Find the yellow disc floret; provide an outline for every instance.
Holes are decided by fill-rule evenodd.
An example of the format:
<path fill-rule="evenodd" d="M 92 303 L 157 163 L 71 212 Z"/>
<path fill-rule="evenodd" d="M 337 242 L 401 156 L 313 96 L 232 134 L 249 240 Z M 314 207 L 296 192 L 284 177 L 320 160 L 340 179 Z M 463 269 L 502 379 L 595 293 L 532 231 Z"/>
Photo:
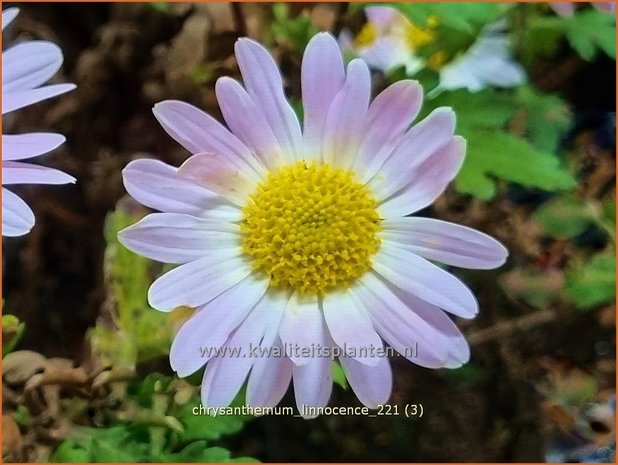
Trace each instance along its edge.
<path fill-rule="evenodd" d="M 321 295 L 334 288 L 344 288 L 350 285 L 370 268 L 372 256 L 379 250 L 380 217 L 377 212 L 378 203 L 367 188 L 355 180 L 350 171 L 315 163 L 300 162 L 271 172 L 257 188 L 245 207 L 241 229 L 243 236 L 243 249 L 252 259 L 254 268 L 270 275 L 270 286 Z"/>

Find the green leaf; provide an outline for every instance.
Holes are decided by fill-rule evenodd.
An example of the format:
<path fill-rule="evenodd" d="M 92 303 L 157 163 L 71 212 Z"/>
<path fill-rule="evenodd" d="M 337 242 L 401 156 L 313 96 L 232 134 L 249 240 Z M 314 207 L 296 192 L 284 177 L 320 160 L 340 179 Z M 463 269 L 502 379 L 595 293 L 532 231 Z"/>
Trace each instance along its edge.
<path fill-rule="evenodd" d="M 347 391 L 348 387 L 347 377 L 346 379 L 345 373 L 341 365 L 338 361 L 334 361 L 332 365 L 332 371 L 333 381 Z"/>
<path fill-rule="evenodd" d="M 12 352 L 15 347 L 22 337 L 25 330 L 25 323 L 22 322 L 14 315 L 7 314 L 2 316 L 2 357 L 3 357 Z"/>
<path fill-rule="evenodd" d="M 616 293 L 616 260 L 614 254 L 606 254 L 597 254 L 587 263 L 580 267 L 573 267 L 566 275 L 566 292 L 577 308 L 583 310 L 588 310 L 597 306 L 615 301 Z"/>
<path fill-rule="evenodd" d="M 535 215 L 536 219 L 540 222 L 545 232 L 552 237 L 560 239 L 567 239 L 578 235 L 584 232 L 595 220 L 595 216 L 592 211 L 583 199 L 575 197 L 571 195 L 564 195 L 550 200 L 546 202 L 536 211 Z"/>
<path fill-rule="evenodd" d="M 233 434 L 239 431 L 243 428 L 245 422 L 253 418 L 251 415 L 219 415 L 215 416 L 200 414 L 199 408 L 201 404 L 199 398 L 194 401 L 188 403 L 181 407 L 178 418 L 183 425 L 185 430 L 183 440 L 186 442 L 198 440 L 216 440 L 225 435 Z M 236 397 L 230 406 L 231 408 L 244 406 L 245 393 L 244 388 Z M 194 414 L 194 409 L 197 409 L 198 414 Z"/>
<path fill-rule="evenodd" d="M 616 40 L 615 15 L 610 15 L 599 12 L 593 9 L 587 9 L 572 16 L 564 19 L 566 36 L 571 45 L 584 60 L 591 61 L 594 57 L 599 49 L 615 60 L 616 56 Z"/>
<path fill-rule="evenodd" d="M 553 152 L 558 149 L 559 142 L 570 124 L 571 114 L 565 101 L 556 95 L 539 92 L 529 86 L 522 86 L 516 90 L 514 105 L 518 108 L 517 123 L 521 123 L 525 132 L 525 136 L 540 150 Z"/>
<path fill-rule="evenodd" d="M 534 147 L 525 139 L 503 132 L 496 132 L 485 130 L 473 130 L 467 136 L 468 145 L 467 154 L 464 164 L 455 181 L 455 185 L 458 191 L 470 194 L 483 199 L 488 199 L 494 196 L 496 190 L 494 178 L 500 178 L 526 186 L 552 191 L 576 187 L 576 181 L 561 165 L 560 160 L 551 153 L 539 150 Z"/>
<path fill-rule="evenodd" d="M 74 440 L 68 439 L 61 443 L 50 457 L 50 462 L 55 463 L 87 463 L 91 461 L 91 455 L 90 451 L 79 444 Z"/>
<path fill-rule="evenodd" d="M 414 23 L 423 26 L 427 25 L 428 19 L 431 17 L 437 19 L 438 24 L 444 25 L 459 31 L 470 33 L 477 32 L 483 26 L 495 21 L 499 16 L 508 6 L 490 2 L 438 2 L 434 3 L 400 2 L 394 2 L 387 5 L 398 9 Z"/>

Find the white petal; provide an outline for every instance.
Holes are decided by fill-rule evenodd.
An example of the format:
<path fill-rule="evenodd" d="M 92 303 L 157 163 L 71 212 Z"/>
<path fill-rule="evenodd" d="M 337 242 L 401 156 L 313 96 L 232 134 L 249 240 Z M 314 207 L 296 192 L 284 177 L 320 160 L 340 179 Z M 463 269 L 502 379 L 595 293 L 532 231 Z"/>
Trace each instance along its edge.
<path fill-rule="evenodd" d="M 49 152 L 55 149 L 64 143 L 66 139 L 63 135 L 51 133 L 27 133 L 29 134 L 11 135 L 2 135 L 2 158 L 4 161 L 13 160 L 20 160 L 35 157 Z"/>
<path fill-rule="evenodd" d="M 386 404 L 391 394 L 393 380 L 392 371 L 387 357 L 379 358 L 377 366 L 368 366 L 348 357 L 340 357 L 339 359 L 348 381 L 354 392 L 362 403 L 370 409 L 377 409 L 381 405 Z"/>
<path fill-rule="evenodd" d="M 181 265 L 158 278 L 151 286 L 148 293 L 149 304 L 154 308 L 163 311 L 170 311 L 179 306 L 198 307 L 210 301 L 248 276 L 251 271 L 249 266 L 240 257 L 240 251 L 232 249 L 211 250 L 209 254 L 198 260 Z"/>
<path fill-rule="evenodd" d="M 145 206 L 164 212 L 177 213 L 183 213 L 195 216 L 204 216 L 212 207 L 221 205 L 223 199 L 214 193 L 193 182 L 180 177 L 176 168 L 154 159 L 138 159 L 129 163 L 122 172 L 124 184 L 127 191 L 132 197 Z"/>
<path fill-rule="evenodd" d="M 428 259 L 437 261 L 454 266 L 476 269 L 491 269 L 501 266 L 505 261 L 508 255 L 507 249 L 499 242 L 490 236 L 479 231 L 461 225 L 429 218 L 413 217 L 402 217 L 383 220 L 381 237 L 386 241 Z"/>
<path fill-rule="evenodd" d="M 249 196 L 255 189 L 260 180 L 257 174 L 251 170 L 246 170 L 239 169 L 233 165 L 226 159 L 216 154 L 197 154 L 192 156 L 180 167 L 178 172 L 179 176 L 192 181 L 211 191 L 216 193 L 227 199 L 241 208 L 245 206 Z"/>
<path fill-rule="evenodd" d="M 267 50 L 261 45 L 249 39 L 241 38 L 235 43 L 235 53 L 245 86 L 249 94 L 262 111 L 280 145 L 283 153 L 289 161 L 295 160 L 300 152 L 302 138 L 300 124 L 294 111 L 284 95 L 283 82 L 277 65 Z"/>
<path fill-rule="evenodd" d="M 33 212 L 28 206 L 20 197 L 6 189 L 2 187 L 2 235 L 9 237 L 20 236 L 26 234 L 31 230 L 35 223 L 35 218 Z"/>
<path fill-rule="evenodd" d="M 250 167 L 258 174 L 265 174 L 265 168 L 255 157 L 247 146 L 215 119 L 199 109 L 187 103 L 173 100 L 166 100 L 155 105 L 152 112 L 168 134 L 189 151 L 193 154 L 202 153 L 215 153 L 226 159 L 240 169 Z"/>
<path fill-rule="evenodd" d="M 33 89 L 47 82 L 61 67 L 63 60 L 62 51 L 57 45 L 46 41 L 27 41 L 14 45 L 2 52 L 2 90 L 3 94 L 23 90 Z"/>
<path fill-rule="evenodd" d="M 266 280 L 256 279 L 252 276 L 248 276 L 197 311 L 180 329 L 175 337 L 170 350 L 170 361 L 172 368 L 181 377 L 187 376 L 201 368 L 208 360 L 216 355 L 214 351 L 221 347 L 232 333 L 258 303 L 266 291 L 268 284 Z"/>
<path fill-rule="evenodd" d="M 2 185 L 19 184 L 45 184 L 58 185 L 70 183 L 74 183 L 77 179 L 61 171 L 54 169 L 34 164 L 11 161 L 4 161 L 2 164 Z"/>
<path fill-rule="evenodd" d="M 405 290 L 434 305 L 463 318 L 473 318 L 478 311 L 478 303 L 474 295 L 469 288 L 456 277 L 417 255 L 398 247 L 393 247 L 389 244 L 383 244 L 382 248 L 375 257 L 373 266 L 376 271 L 398 288 Z"/>
<path fill-rule="evenodd" d="M 325 163 L 344 168 L 350 168 L 357 153 L 364 131 L 371 90 L 370 74 L 367 66 L 362 60 L 356 59 L 348 63 L 346 79 L 342 88 L 333 101 L 328 113 L 326 120 L 322 150 L 322 156 Z"/>
<path fill-rule="evenodd" d="M 327 33 L 318 33 L 309 41 L 303 56 L 301 72 L 303 111 L 303 133 L 305 149 L 304 159 L 313 160 L 318 159 L 320 154 L 327 115 L 334 99 L 343 86 L 345 79 L 345 72 L 341 52 L 333 36 Z"/>
<path fill-rule="evenodd" d="M 279 335 L 285 348 L 290 348 L 290 359 L 297 365 L 303 365 L 308 363 L 311 359 L 312 346 L 314 347 L 323 340 L 324 325 L 323 318 L 318 306 L 317 296 L 301 296 L 297 293 L 294 293 L 289 301 L 282 320 Z"/>
<path fill-rule="evenodd" d="M 3 115 L 24 107 L 62 94 L 71 91 L 77 87 L 73 84 L 55 84 L 28 90 L 23 90 L 2 95 L 2 113 Z"/>
<path fill-rule="evenodd" d="M 19 8 L 8 8 L 2 11 L 2 30 L 3 30 L 15 19 L 19 12 Z"/>
<path fill-rule="evenodd" d="M 372 355 L 383 348 L 382 342 L 362 304 L 356 301 L 349 290 L 341 290 L 324 295 L 323 304 L 324 318 L 331 336 L 334 341 L 338 346 L 346 349 L 350 357 L 366 365 L 375 366 L 379 363 L 380 358 Z"/>
<path fill-rule="evenodd" d="M 433 203 L 437 197 L 442 194 L 448 185 L 452 181 L 463 164 L 466 147 L 465 139 L 455 136 L 442 148 L 437 151 L 422 164 L 418 168 L 411 177 L 407 185 L 380 205 L 378 209 L 382 217 L 387 218 L 404 216 L 415 212 Z"/>
<path fill-rule="evenodd" d="M 386 160 L 379 171 L 369 184 L 380 200 L 386 199 L 410 183 L 419 167 L 443 148 L 453 138 L 456 117 L 451 108 L 442 107 L 435 110 L 421 122 L 415 125 L 407 132 L 399 145 Z"/>
<path fill-rule="evenodd" d="M 225 249 L 230 249 L 230 254 L 238 253 L 240 245 L 240 231 L 238 226 L 227 222 L 203 219 L 184 214 L 170 213 L 155 213 L 147 216 L 131 226 L 119 232 L 118 237 L 120 242 L 126 247 L 134 252 L 151 259 L 165 263 L 186 263 L 200 258 L 214 250 Z"/>
<path fill-rule="evenodd" d="M 271 169 L 276 167 L 286 160 L 286 156 L 272 130 L 258 106 L 237 81 L 227 77 L 222 77 L 216 81 L 215 89 L 220 108 L 227 124 L 235 135 L 239 137 L 257 156 L 264 166 Z"/>

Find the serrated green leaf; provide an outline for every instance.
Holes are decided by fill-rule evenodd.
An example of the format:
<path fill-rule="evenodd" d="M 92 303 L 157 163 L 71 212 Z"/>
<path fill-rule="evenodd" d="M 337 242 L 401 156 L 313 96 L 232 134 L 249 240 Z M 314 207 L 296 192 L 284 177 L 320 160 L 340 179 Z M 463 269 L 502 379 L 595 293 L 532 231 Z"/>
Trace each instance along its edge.
<path fill-rule="evenodd" d="M 570 124 L 571 116 L 569 109 L 565 101 L 556 95 L 539 92 L 529 86 L 522 86 L 515 92 L 515 99 L 513 103 L 521 114 L 519 115 L 524 127 L 526 137 L 538 148 L 543 151 L 556 152 L 559 142 Z"/>
<path fill-rule="evenodd" d="M 550 200 L 542 205 L 535 213 L 535 217 L 540 223 L 547 234 L 555 238 L 562 239 L 567 239 L 580 234 L 586 230 L 592 223 L 595 219 L 595 215 L 583 199 L 568 195 L 564 195 Z"/>
<path fill-rule="evenodd" d="M 561 165 L 560 161 L 555 155 L 537 149 L 524 139 L 507 133 L 478 130 L 473 130 L 467 136 L 468 146 L 466 159 L 462 168 L 456 177 L 455 184 L 458 191 L 470 194 L 483 199 L 489 199 L 495 195 L 495 178 L 503 179 L 529 187 L 539 188 L 548 191 L 553 191 L 572 188 L 576 186 L 576 181 Z"/>
<path fill-rule="evenodd" d="M 597 306 L 614 301 L 616 296 L 616 260 L 614 254 L 598 254 L 585 264 L 571 269 L 566 275 L 566 292 L 577 308 L 584 310 L 588 310 Z"/>
<path fill-rule="evenodd" d="M 614 59 L 616 58 L 616 40 L 615 15 L 604 14 L 593 9 L 587 9 L 572 16 L 564 19 L 565 31 L 567 39 L 571 45 L 583 59 L 590 61 L 595 57 L 597 50 L 601 50 Z"/>

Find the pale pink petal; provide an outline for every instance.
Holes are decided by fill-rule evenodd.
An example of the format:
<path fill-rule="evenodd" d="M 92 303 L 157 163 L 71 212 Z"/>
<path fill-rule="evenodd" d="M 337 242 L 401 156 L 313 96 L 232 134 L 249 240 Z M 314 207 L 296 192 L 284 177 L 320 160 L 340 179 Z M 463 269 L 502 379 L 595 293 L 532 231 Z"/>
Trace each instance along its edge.
<path fill-rule="evenodd" d="M 471 318 L 475 316 L 478 311 L 478 303 L 472 292 L 466 285 L 453 275 L 424 259 L 406 250 L 383 243 L 382 248 L 375 257 L 373 265 L 375 271 L 398 288 L 406 290 L 426 301 L 460 317 Z"/>
<path fill-rule="evenodd" d="M 370 74 L 367 66 L 362 60 L 356 59 L 348 63 L 346 79 L 342 88 L 336 96 L 330 108 L 326 119 L 322 149 L 322 158 L 325 163 L 342 168 L 350 168 L 358 152 L 358 148 L 364 132 L 367 112 L 369 104 L 371 88 Z"/>
<path fill-rule="evenodd" d="M 360 401 L 366 406 L 371 409 L 377 409 L 381 405 L 386 404 L 391 394 L 393 381 L 392 371 L 387 357 L 380 358 L 377 366 L 368 366 L 348 357 L 340 357 L 339 359 L 347 379 L 352 389 Z"/>
<path fill-rule="evenodd" d="M 349 356 L 366 365 L 374 366 L 379 363 L 380 358 L 375 356 L 376 351 L 381 350 L 383 346 L 382 341 L 376 331 L 362 303 L 357 302 L 349 290 L 330 292 L 324 296 L 322 302 L 324 318 L 333 341 L 340 347 L 350 348 Z"/>
<path fill-rule="evenodd" d="M 334 99 L 343 86 L 345 79 L 345 74 L 342 56 L 334 37 L 327 33 L 318 33 L 309 41 L 303 56 L 301 71 L 303 114 L 303 133 L 305 148 L 305 160 L 318 159 L 320 154 L 327 115 Z"/>
<path fill-rule="evenodd" d="M 386 160 L 383 165 L 369 184 L 380 200 L 386 199 L 409 184 L 415 173 L 422 164 L 433 156 L 453 138 L 455 124 L 455 115 L 451 108 L 438 108 L 422 121 L 414 126 L 407 132 L 399 145 Z"/>
<path fill-rule="evenodd" d="M 20 197 L 6 189 L 2 187 L 2 235 L 10 237 L 26 235 L 31 230 L 35 223 L 35 218 L 33 212 L 28 206 Z"/>
<path fill-rule="evenodd" d="M 256 155 L 266 168 L 276 168 L 286 157 L 272 129 L 261 113 L 259 108 L 242 86 L 236 81 L 227 77 L 222 77 L 216 81 L 215 89 L 218 101 L 224 118 L 231 131 L 243 141 Z"/>
<path fill-rule="evenodd" d="M 290 359 L 286 357 L 264 356 L 256 360 L 250 374 L 247 386 L 247 404 L 252 407 L 274 407 L 279 403 L 286 392 L 289 386 L 292 375 L 293 364 Z M 272 343 L 272 347 L 282 351 L 281 341 L 278 338 Z"/>
<path fill-rule="evenodd" d="M 119 232 L 118 237 L 119 241 L 130 250 L 143 256 L 164 263 L 176 263 L 180 264 L 199 259 L 213 250 L 227 249 L 240 250 L 240 231 L 238 225 L 221 221 L 207 220 L 185 214 L 171 213 L 153 213 L 127 228 Z"/>
<path fill-rule="evenodd" d="M 429 218 L 412 217 L 389 218 L 382 222 L 382 230 L 381 237 L 385 241 L 428 259 L 444 263 L 448 265 L 474 269 L 492 269 L 501 266 L 505 261 L 508 255 L 507 249 L 499 242 L 490 236 L 471 228 L 456 224 Z"/>
<path fill-rule="evenodd" d="M 3 94 L 35 88 L 47 82 L 61 67 L 63 60 L 62 51 L 57 45 L 46 41 L 26 41 L 13 46 L 2 52 L 2 90 Z"/>
<path fill-rule="evenodd" d="M 260 344 L 260 350 L 265 352 L 259 352 L 248 379 L 246 400 L 248 405 L 255 407 L 272 407 L 279 403 L 288 388 L 291 378 L 293 364 L 289 358 L 284 356 L 282 344 L 278 335 L 281 318 L 289 300 L 289 295 L 285 292 L 269 290 L 265 296 L 268 300 L 266 304 L 276 316 L 271 319 L 267 327 L 263 338 Z M 279 351 L 278 355 L 272 351 Z"/>
<path fill-rule="evenodd" d="M 11 135 L 2 135 L 2 160 L 18 160 L 32 158 L 49 152 L 57 148 L 65 142 L 65 138 L 62 134 L 46 133 L 27 133 L 29 134 Z"/>
<path fill-rule="evenodd" d="M 359 150 L 359 154 L 354 163 L 355 169 L 361 173 L 361 181 L 366 182 L 373 177 L 386 159 L 400 142 L 402 137 L 420 110 L 422 101 L 423 92 L 422 88 L 417 81 L 403 80 L 390 86 L 378 95 L 369 106 L 366 128 Z"/>
<path fill-rule="evenodd" d="M 390 198 L 384 201 L 379 207 L 379 211 L 383 218 L 400 217 L 413 213 L 433 203 L 444 191 L 448 185 L 452 181 L 463 164 L 466 147 L 465 139 L 455 135 L 446 146 L 436 152 L 417 169 L 406 186 Z"/>
<path fill-rule="evenodd" d="M 2 95 L 2 115 L 32 104 L 54 97 L 72 90 L 76 87 L 74 84 L 55 84 L 34 89 L 18 91 Z"/>
<path fill-rule="evenodd" d="M 369 6 L 364 9 L 364 11 L 368 21 L 375 24 L 381 30 L 386 30 L 396 22 L 399 21 L 407 21 L 407 19 L 395 8 L 388 6 Z"/>
<path fill-rule="evenodd" d="M 392 291 L 390 286 L 380 277 L 372 273 L 367 273 L 353 290 L 358 299 L 364 303 L 377 331 L 384 340 L 399 353 L 410 361 L 418 365 L 429 368 L 442 368 L 448 363 L 450 350 L 447 339 L 441 332 L 408 308 L 406 304 Z"/>
<path fill-rule="evenodd" d="M 284 305 L 280 305 L 278 300 L 266 293 L 238 328 L 234 330 L 223 347 L 229 351 L 225 354 L 211 359 L 207 367 L 202 385 L 202 399 L 204 404 L 213 407 L 224 407 L 230 404 L 236 396 L 245 380 L 252 366 L 259 359 L 251 352 L 253 348 L 258 347 L 267 329 L 273 326 L 278 326 L 283 313 Z"/>
<path fill-rule="evenodd" d="M 76 182 L 75 178 L 61 171 L 54 169 L 38 165 L 13 161 L 2 161 L 2 185 L 19 184 L 49 184 L 56 185 Z"/>
<path fill-rule="evenodd" d="M 575 11 L 575 2 L 549 2 L 550 7 L 560 16 L 572 16 Z"/>
<path fill-rule="evenodd" d="M 217 154 L 208 153 L 192 155 L 178 170 L 178 175 L 184 178 L 194 182 L 207 189 L 227 199 L 241 208 L 245 206 L 249 195 L 253 192 L 260 180 L 257 174 L 252 170 L 242 170 L 233 165 L 229 160 Z"/>
<path fill-rule="evenodd" d="M 176 334 L 170 350 L 170 363 L 172 368 L 181 377 L 187 376 L 199 369 L 215 355 L 214 351 L 222 346 L 231 334 L 258 303 L 265 293 L 268 286 L 268 281 L 257 279 L 251 275 L 229 288 L 219 296 L 197 311 L 190 319 L 186 321 Z"/>
<path fill-rule="evenodd" d="M 319 408 L 327 405 L 332 391 L 333 378 L 332 377 L 332 361 L 329 357 L 323 356 L 311 358 L 305 365 L 294 365 L 292 374 L 296 404 L 298 409 L 303 417 L 307 419 L 318 417 L 315 413 L 303 411 L 304 407 L 314 407 Z M 321 332 L 321 338 L 316 342 L 316 346 L 321 348 L 332 347 L 333 343 L 328 336 L 325 327 Z"/>
<path fill-rule="evenodd" d="M 181 265 L 158 278 L 151 286 L 148 293 L 148 301 L 153 308 L 163 311 L 170 311 L 180 306 L 198 307 L 207 303 L 248 276 L 251 271 L 250 266 L 238 256 L 238 250 L 230 249 L 211 250 L 201 259 Z"/>
<path fill-rule="evenodd" d="M 297 365 L 303 365 L 309 363 L 311 359 L 311 352 L 301 353 L 302 349 L 309 350 L 314 345 L 319 343 L 324 338 L 324 324 L 322 314 L 318 306 L 317 296 L 300 296 L 295 292 L 290 299 L 282 320 L 279 335 L 285 347 L 293 347 L 293 353 L 290 354 L 290 359 Z"/>
<path fill-rule="evenodd" d="M 3 30 L 15 19 L 19 12 L 19 8 L 8 8 L 2 11 L 2 30 Z"/>
<path fill-rule="evenodd" d="M 470 357 L 470 348 L 465 338 L 457 327 L 444 311 L 434 306 L 405 291 L 392 287 L 388 288 L 403 302 L 410 311 L 417 315 L 426 323 L 430 325 L 432 329 L 428 333 L 436 335 L 433 338 L 435 344 L 439 344 L 447 350 L 448 354 L 444 367 L 449 368 L 457 368 L 468 362 Z M 419 347 L 419 351 L 423 351 L 425 347 Z"/>
<path fill-rule="evenodd" d="M 222 200 L 218 195 L 190 181 L 178 176 L 178 169 L 155 159 L 138 159 L 129 163 L 123 170 L 123 179 L 126 190 L 132 197 L 145 206 L 165 212 L 182 213 L 198 216 L 203 216 L 206 211 L 214 205 L 220 205 Z"/>
<path fill-rule="evenodd" d="M 302 139 L 300 124 L 294 111 L 285 97 L 282 78 L 277 65 L 270 54 L 263 46 L 252 40 L 245 38 L 240 38 L 235 45 L 235 53 L 247 92 L 262 112 L 270 126 L 282 150 L 288 161 L 293 161 L 300 158 L 300 154 Z"/>
<path fill-rule="evenodd" d="M 226 159 L 232 164 L 240 169 L 244 169 L 248 166 L 260 174 L 266 173 L 264 167 L 244 144 L 218 121 L 198 108 L 185 102 L 170 100 L 166 100 L 155 105 L 153 109 L 154 115 L 167 133 L 192 154 L 203 153 L 215 153 Z"/>

